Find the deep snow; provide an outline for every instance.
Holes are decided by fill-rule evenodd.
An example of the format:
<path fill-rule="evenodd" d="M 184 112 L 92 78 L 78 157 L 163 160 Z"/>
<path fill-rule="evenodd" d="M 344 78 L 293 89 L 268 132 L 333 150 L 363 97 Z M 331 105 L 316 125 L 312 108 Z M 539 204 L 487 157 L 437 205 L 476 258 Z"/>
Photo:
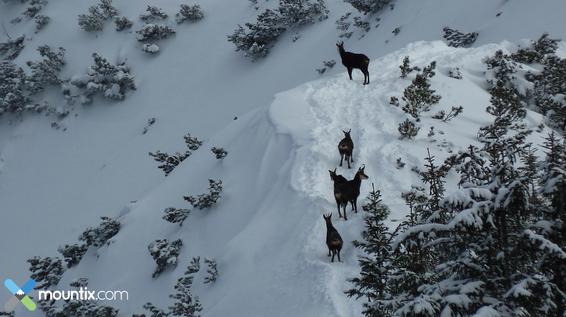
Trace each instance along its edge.
<path fill-rule="evenodd" d="M 370 86 L 363 87 L 358 72 L 350 83 L 339 64 L 321 78 L 283 93 L 274 94 L 319 77 L 315 70 L 323 60 L 338 59 L 334 46 L 338 34 L 333 22 L 348 9 L 347 4 L 329 1 L 330 19 L 306 28 L 300 41 L 291 43 L 292 32 L 284 36 L 267 59 L 250 64 L 225 39 L 237 24 L 251 20 L 257 14 L 245 0 L 227 2 L 219 0 L 201 2 L 207 16 L 200 23 L 178 26 L 176 37 L 160 42 L 162 50 L 156 58 L 142 53 L 133 33 L 116 33 L 110 23 L 98 37 L 81 31 L 76 24 L 76 15 L 85 12 L 91 2 L 51 1 L 43 11 L 53 21 L 27 43 L 17 63 L 36 58 L 35 46 L 46 43 L 67 48 L 65 76 L 80 74 L 91 62 L 90 53 L 97 51 L 110 58 L 127 58 L 140 88 L 116 105 L 99 100 L 89 107 L 77 107 L 63 123 L 67 131 L 49 128 L 51 120 L 41 116 L 28 116 L 23 121 L 9 125 L 4 118 L 0 127 L 0 245 L 2 274 L 19 282 L 28 277 L 26 259 L 34 255 L 56 255 L 57 245 L 72 243 L 87 226 L 96 224 L 99 216 L 120 216 L 123 227 L 110 246 L 88 253 L 79 266 L 66 272 L 60 284 L 64 289 L 75 277 L 90 277 L 89 288 L 130 290 L 130 301 L 113 304 L 126 316 L 140 311 L 147 300 L 166 308 L 174 283 L 193 256 L 209 256 L 217 259 L 221 276 L 216 284 L 205 287 L 198 278 L 194 290 L 204 304 L 203 316 L 350 316 L 360 315 L 361 304 L 345 297 L 346 279 L 358 273 L 356 252 L 349 242 L 359 236 L 362 215 L 351 215 L 348 221 L 333 219 L 345 242 L 342 263 L 330 264 L 325 252 L 323 211 L 335 210 L 328 171 L 338 164 L 336 145 L 343 129 L 351 128 L 356 146 L 355 167 L 365 162 L 370 179 L 362 184 L 362 198 L 368 191 L 372 182 L 383 192 L 384 200 L 392 209 L 392 222 L 404 216 L 405 209 L 398 194 L 418 181 L 409 168 L 421 165 L 427 146 L 440 159 L 474 141 L 476 130 L 489 119 L 484 111 L 489 99 L 484 86 L 482 58 L 509 43 L 487 45 L 472 49 L 452 49 L 439 42 L 419 42 L 385 57 L 379 57 L 417 40 L 438 40 L 444 24 L 465 31 L 480 31 L 476 47 L 487 43 L 538 37 L 544 30 L 556 37 L 565 37 L 561 13 L 566 5 L 558 0 L 535 4 L 528 1 L 398 1 L 394 10 L 383 12 L 379 26 L 359 41 L 355 34 L 345 48 L 363 52 L 372 57 Z M 405 55 L 409 55 L 413 64 L 421 66 L 435 59 L 439 67 L 432 86 L 443 97 L 432 113 L 456 105 L 464 105 L 464 114 L 447 124 L 426 118 L 417 141 L 398 141 L 397 124 L 405 118 L 401 110 L 388 104 L 391 96 L 400 97 L 410 79 L 400 79 L 398 66 Z M 208 178 L 223 179 L 225 192 L 218 207 L 209 211 L 194 210 L 182 228 L 161 220 L 162 212 L 168 206 L 185 207 L 182 195 L 205 192 Z M 185 241 L 178 268 L 152 280 L 154 265 L 146 246 L 155 239 L 180 237 Z M 146 152 L 158 150 L 170 152 L 183 149 L 182 136 L 189 131 L 207 142 L 165 179 Z M 136 18 L 150 1 L 115 1 L 119 10 L 139 24 Z M 0 4 L 0 18 L 6 22 L 23 10 L 22 6 Z M 208 148 L 222 145 L 230 153 L 222 162 L 214 159 Z M 463 81 L 447 77 L 447 67 L 458 66 L 463 71 Z M 162 1 L 158 4 L 172 15 L 181 1 Z M 542 120 L 538 114 L 528 113 L 529 124 L 536 127 Z M 150 116 L 158 119 L 144 136 L 141 131 Z M 4 23 L 9 33 L 18 34 L 21 26 Z M 408 165 L 397 171 L 395 161 L 400 156 Z M 433 139 L 425 136 L 433 123 L 437 132 Z M 338 169 L 349 179 L 355 170 Z M 395 37 L 390 31 L 401 25 L 401 33 Z M 18 310 L 16 316 L 37 315 Z M 0 303 L 9 297 L 0 291 Z"/>

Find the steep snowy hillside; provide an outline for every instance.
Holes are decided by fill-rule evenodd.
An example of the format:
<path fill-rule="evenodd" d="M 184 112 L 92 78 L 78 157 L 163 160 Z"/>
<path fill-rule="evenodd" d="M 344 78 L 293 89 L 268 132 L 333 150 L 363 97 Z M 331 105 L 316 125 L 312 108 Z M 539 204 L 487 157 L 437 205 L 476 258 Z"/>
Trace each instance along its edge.
<path fill-rule="evenodd" d="M 143 54 L 133 32 L 141 27 L 138 17 L 148 4 L 158 5 L 173 16 L 182 1 L 114 1 L 120 13 L 135 21 L 131 32 L 115 32 L 110 22 L 98 35 L 84 32 L 77 26 L 77 15 L 85 12 L 94 1 L 50 0 L 41 13 L 52 18 L 44 30 L 34 34 L 32 22 L 8 23 L 26 8 L 15 1 L 0 4 L 0 20 L 5 29 L 0 41 L 26 33 L 25 48 L 15 61 L 20 65 L 38 58 L 36 47 L 43 44 L 66 48 L 65 78 L 83 74 L 96 51 L 114 62 L 125 59 L 135 75 L 138 89 L 121 102 L 95 101 L 92 105 L 75 107 L 67 118 L 57 122 L 64 128 L 52 129 L 53 116 L 27 115 L 20 121 L 0 117 L 0 244 L 2 275 L 23 282 L 29 275 L 26 259 L 36 255 L 57 257 L 57 246 L 75 242 L 86 227 L 96 225 L 100 216 L 118 217 L 123 226 L 110 245 L 88 252 L 78 266 L 66 271 L 59 285 L 66 286 L 77 277 L 89 277 L 91 289 L 127 289 L 131 300 L 111 303 L 125 316 L 143 312 L 142 305 L 149 301 L 165 309 L 170 303 L 169 295 L 192 256 L 211 257 L 217 260 L 221 277 L 212 285 L 202 285 L 203 268 L 192 291 L 201 298 L 204 316 L 360 316 L 361 304 L 345 297 L 346 280 L 358 273 L 357 254 L 350 241 L 359 237 L 362 216 L 351 214 L 348 221 L 333 219 L 344 240 L 343 263 L 329 263 L 324 243 L 325 229 L 321 213 L 335 210 L 328 171 L 338 164 L 336 145 L 345 129 L 351 129 L 356 144 L 354 169 L 364 163 L 370 179 L 362 184 L 362 198 L 374 182 L 393 211 L 391 223 L 399 219 L 407 212 L 398 194 L 419 180 L 409 168 L 422 165 L 427 147 L 440 159 L 474 141 L 478 127 L 488 121 L 484 110 L 488 103 L 482 59 L 500 48 L 505 48 L 525 38 L 538 38 L 544 31 L 566 39 L 562 13 L 566 5 L 559 0 L 536 4 L 529 1 L 396 1 L 394 9 L 381 12 L 379 24 L 358 41 L 359 30 L 346 43 L 346 48 L 371 56 L 371 85 L 362 87 L 360 72 L 349 82 L 333 45 L 340 36 L 334 22 L 352 9 L 347 3 L 328 1 L 329 19 L 300 29 L 301 38 L 293 43 L 294 32 L 287 32 L 280 38 L 269 56 L 253 63 L 234 50 L 226 38 L 237 25 L 253 20 L 258 13 L 248 1 L 207 0 L 200 3 L 206 15 L 199 23 L 178 25 L 176 36 L 159 42 L 162 50 L 156 57 Z M 411 142 L 398 140 L 397 124 L 405 118 L 400 108 L 389 105 L 391 95 L 399 97 L 411 80 L 399 78 L 399 64 L 407 54 L 418 67 L 437 60 L 437 74 L 431 82 L 443 99 L 436 108 L 448 110 L 457 104 L 464 107 L 463 114 L 446 124 L 425 117 L 419 137 Z M 194 210 L 182 227 L 161 220 L 165 207 L 188 207 L 182 196 L 205 193 L 209 178 L 223 180 L 224 192 L 218 206 L 211 210 Z M 147 250 L 148 243 L 161 238 L 184 240 L 178 266 L 155 279 L 151 277 L 155 264 Z M 182 136 L 189 132 L 206 142 L 166 178 L 147 153 L 158 150 L 173 152 L 184 148 Z M 413 42 L 423 40 L 440 40 L 443 25 L 480 34 L 472 49 L 449 48 L 441 42 Z M 209 149 L 214 146 L 224 147 L 230 154 L 222 161 L 214 159 Z M 315 70 L 330 58 L 339 62 L 321 77 Z M 53 105 L 63 105 L 63 99 L 55 88 L 45 94 Z M 447 76 L 449 67 L 460 67 L 464 79 L 458 81 Z M 532 128 L 544 121 L 540 115 L 529 112 L 528 122 Z M 19 307 L 16 316 L 42 316 Z M 398 157 L 408 164 L 403 170 L 394 167 Z M 146 134 L 142 133 L 148 119 L 157 118 Z M 338 169 L 349 179 L 355 170 Z M 8 299 L 10 293 L 0 292 L 0 303 Z M 434 124 L 435 136 L 424 136 Z M 530 136 L 538 143 L 541 133 Z M 400 26 L 399 35 L 391 33 Z"/>

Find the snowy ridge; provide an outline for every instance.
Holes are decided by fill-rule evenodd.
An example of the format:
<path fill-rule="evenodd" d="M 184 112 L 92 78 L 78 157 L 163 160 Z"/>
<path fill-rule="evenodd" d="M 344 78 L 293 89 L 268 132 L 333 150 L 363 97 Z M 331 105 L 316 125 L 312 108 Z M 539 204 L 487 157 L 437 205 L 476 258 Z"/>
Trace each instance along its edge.
<path fill-rule="evenodd" d="M 355 144 L 354 167 L 350 170 L 339 168 L 338 172 L 349 179 L 360 164 L 365 164 L 370 179 L 362 184 L 360 207 L 372 181 L 383 193 L 383 199 L 392 209 L 392 225 L 406 213 L 399 193 L 418 183 L 417 175 L 409 170 L 414 166 L 420 167 L 427 148 L 440 159 L 474 141 L 477 127 L 490 120 L 484 110 L 490 98 L 483 88 L 482 59 L 508 44 L 490 45 L 472 49 L 449 48 L 441 42 L 421 42 L 374 61 L 372 65 L 373 83 L 365 88 L 358 79 L 350 82 L 344 74 L 306 84 L 277 95 L 269 109 L 254 111 L 236 121 L 204 145 L 221 144 L 230 154 L 222 161 L 213 160 L 206 149 L 198 150 L 166 178 L 164 182 L 143 199 L 132 204 L 122 215 L 123 228 L 108 247 L 100 248 L 98 257 L 86 255 L 78 267 L 66 272 L 60 286 L 78 277 L 89 277 L 93 287 L 118 287 L 130 290 L 130 302 L 117 304 L 122 312 L 141 312 L 141 307 L 147 300 L 162 307 L 168 306 L 171 287 L 193 255 L 214 257 L 219 263 L 220 278 L 215 285 L 204 287 L 197 276 L 194 291 L 203 303 L 205 316 L 227 316 L 237 307 L 240 316 L 355 316 L 361 313 L 360 303 L 345 297 L 343 291 L 348 288 L 347 280 L 358 273 L 357 258 L 359 254 L 349 242 L 360 237 L 362 215 L 349 213 L 349 221 L 338 220 L 327 170 L 336 167 L 339 161 L 336 145 L 340 138 L 342 129 L 351 128 Z M 413 65 L 424 65 L 437 60 L 437 74 L 431 81 L 443 98 L 423 119 L 421 132 L 415 141 L 398 140 L 397 124 L 406 117 L 401 109 L 389 104 L 389 96 L 399 96 L 411 80 L 399 78 L 399 61 L 406 55 L 411 56 Z M 204 192 L 208 178 L 222 179 L 225 191 L 217 207 L 207 211 L 194 210 L 181 228 L 161 220 L 163 208 L 185 206 L 182 195 Z M 176 270 L 163 273 L 158 279 L 150 279 L 154 264 L 145 247 L 157 238 L 183 239 L 184 245 Z M 329 263 L 324 242 L 326 232 L 321 214 L 332 210 L 335 225 L 345 241 L 341 263 Z M 464 107 L 464 113 L 447 124 L 429 117 L 441 109 L 448 109 L 457 102 Z M 448 77 L 446 70 L 454 66 L 460 67 L 464 79 L 458 80 Z M 543 120 L 537 113 L 529 113 L 527 121 L 532 128 Z M 462 100 L 458 94 L 465 90 L 474 90 L 473 98 Z M 393 167 L 398 156 L 408 165 L 399 171 Z M 426 136 L 428 126 L 437 125 L 437 134 L 433 137 Z"/>

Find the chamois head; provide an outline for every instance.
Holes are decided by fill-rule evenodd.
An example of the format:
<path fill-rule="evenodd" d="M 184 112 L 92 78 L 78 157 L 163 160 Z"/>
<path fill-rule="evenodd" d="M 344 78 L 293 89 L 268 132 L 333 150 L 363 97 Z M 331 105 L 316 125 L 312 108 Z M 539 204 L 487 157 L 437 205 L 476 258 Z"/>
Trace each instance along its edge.
<path fill-rule="evenodd" d="M 359 168 L 356 174 L 356 177 L 358 177 L 363 180 L 366 179 L 370 178 L 365 174 L 364 169 L 365 171 L 365 165 L 366 164 L 362 165 L 363 166 Z"/>
<path fill-rule="evenodd" d="M 350 132 L 351 134 L 351 129 L 348 130 L 350 131 L 345 132 L 347 131 L 342 130 L 342 131 L 344 134 L 346 139 L 351 139 Z"/>
<path fill-rule="evenodd" d="M 333 180 L 335 179 L 337 175 L 336 173 L 336 169 L 335 167 L 334 171 L 330 170 L 328 170 L 330 175 L 331 180 L 335 181 Z"/>
<path fill-rule="evenodd" d="M 330 214 L 323 214 L 323 217 L 327 225 L 333 226 L 332 225 L 331 221 L 332 213 L 328 213 Z"/>
<path fill-rule="evenodd" d="M 336 45 L 338 49 L 340 52 L 344 51 L 344 42 L 342 41 L 338 42 L 337 41 Z"/>

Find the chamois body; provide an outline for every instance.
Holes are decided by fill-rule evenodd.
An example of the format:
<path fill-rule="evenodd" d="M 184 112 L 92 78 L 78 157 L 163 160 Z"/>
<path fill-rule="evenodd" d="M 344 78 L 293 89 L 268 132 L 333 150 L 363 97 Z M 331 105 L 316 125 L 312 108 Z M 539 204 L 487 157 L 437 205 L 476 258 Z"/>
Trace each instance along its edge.
<path fill-rule="evenodd" d="M 342 217 L 341 210 L 341 206 L 343 210 L 343 218 L 347 220 L 346 208 L 349 202 L 350 204 L 351 202 L 352 210 L 357 213 L 357 200 L 360 193 L 361 181 L 369 178 L 364 172 L 365 166 L 361 166 L 363 167 L 359 168 L 353 179 L 345 182 L 341 183 L 334 181 L 334 194 L 337 206 L 339 217 Z"/>
<path fill-rule="evenodd" d="M 336 254 L 338 257 L 338 261 L 341 262 L 340 256 L 340 252 L 343 245 L 343 241 L 340 235 L 337 231 L 332 224 L 331 219 L 332 214 L 327 215 L 323 215 L 324 221 L 325 219 L 327 229 L 326 242 L 328 249 L 328 257 L 332 256 L 331 261 L 332 263 Z"/>
<path fill-rule="evenodd" d="M 351 163 L 353 163 L 353 154 L 354 144 L 350 134 L 351 130 L 351 128 L 348 132 L 344 131 L 342 131 L 345 135 L 343 139 L 339 142 L 338 146 L 338 150 L 341 157 L 340 166 L 342 166 L 344 158 L 345 158 L 348 165 L 348 168 L 351 168 Z"/>
<path fill-rule="evenodd" d="M 345 51 L 343 41 L 336 44 L 338 48 L 340 55 L 342 63 L 347 69 L 350 80 L 352 80 L 352 73 L 353 69 L 359 69 L 363 72 L 364 76 L 364 85 L 369 84 L 370 82 L 369 73 L 368 69 L 370 60 L 366 55 L 362 54 L 354 53 Z"/>

